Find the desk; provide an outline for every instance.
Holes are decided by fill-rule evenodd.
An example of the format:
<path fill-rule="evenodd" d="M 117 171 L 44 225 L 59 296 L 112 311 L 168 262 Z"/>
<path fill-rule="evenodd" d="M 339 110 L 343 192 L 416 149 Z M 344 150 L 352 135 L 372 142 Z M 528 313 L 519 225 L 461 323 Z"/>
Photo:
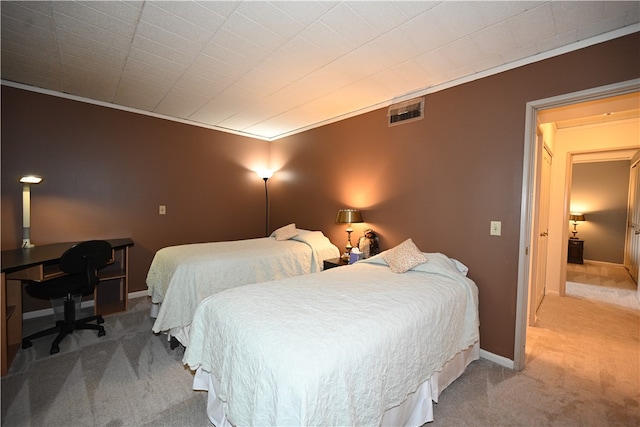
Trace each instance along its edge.
<path fill-rule="evenodd" d="M 0 337 L 1 347 L 1 376 L 6 374 L 12 361 L 21 345 L 22 337 L 22 280 L 46 281 L 64 274 L 58 267 L 58 263 L 63 253 L 77 242 L 44 245 L 26 249 L 5 250 L 1 252 L 1 262 L 2 276 L 0 294 L 1 301 L 0 306 L 1 333 Z M 100 282 L 94 292 L 94 313 L 104 315 L 127 310 L 128 302 L 128 252 L 134 241 L 128 238 L 106 240 L 112 245 L 112 258 L 106 267 L 99 272 Z"/>

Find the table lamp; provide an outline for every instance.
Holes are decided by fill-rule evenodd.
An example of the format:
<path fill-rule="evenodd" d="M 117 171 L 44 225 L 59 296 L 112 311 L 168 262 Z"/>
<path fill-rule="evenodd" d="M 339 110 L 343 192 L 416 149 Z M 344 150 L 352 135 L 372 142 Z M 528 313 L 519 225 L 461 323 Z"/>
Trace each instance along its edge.
<path fill-rule="evenodd" d="M 31 248 L 35 246 L 30 240 L 30 188 L 32 184 L 37 184 L 43 181 L 40 176 L 32 175 L 26 175 L 20 178 L 20 181 L 23 185 L 23 233 L 22 248 Z"/>
<path fill-rule="evenodd" d="M 585 221 L 585 217 L 584 214 L 580 213 L 573 213 L 571 214 L 570 215 L 570 221 L 573 221 L 573 225 L 574 227 L 572 232 L 574 236 L 570 238 L 572 239 L 577 239 L 576 235 L 577 233 L 577 229 L 576 229 L 578 221 Z"/>
<path fill-rule="evenodd" d="M 347 224 L 347 228 L 346 230 L 348 237 L 346 248 L 346 251 L 341 258 L 348 259 L 352 248 L 350 237 L 353 230 L 351 227 L 351 223 L 359 223 L 363 222 L 362 214 L 361 214 L 360 210 L 354 209 L 342 209 L 338 211 L 335 222 L 341 224 Z"/>

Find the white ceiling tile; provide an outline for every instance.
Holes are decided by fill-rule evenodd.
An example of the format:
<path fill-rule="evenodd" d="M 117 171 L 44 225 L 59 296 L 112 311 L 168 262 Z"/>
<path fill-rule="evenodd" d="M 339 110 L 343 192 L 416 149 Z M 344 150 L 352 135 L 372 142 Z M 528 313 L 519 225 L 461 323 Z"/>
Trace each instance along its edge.
<path fill-rule="evenodd" d="M 182 31 L 194 31 L 191 29 L 184 30 L 194 25 L 210 35 L 216 32 L 224 23 L 226 16 L 206 7 L 204 3 L 189 1 L 155 1 L 151 2 L 145 2 L 145 12 L 143 17 L 155 25 L 161 27 L 166 28 L 180 35 L 186 36 Z M 165 13 L 158 13 L 159 9 Z"/>
<path fill-rule="evenodd" d="M 132 50 L 143 52 L 153 56 L 167 60 L 186 67 L 192 63 L 195 59 L 197 52 L 189 51 L 189 49 L 181 50 L 177 49 L 147 38 L 145 37 L 139 36 L 134 39 L 132 46 Z"/>
<path fill-rule="evenodd" d="M 227 119 L 243 109 L 243 108 L 251 100 L 238 97 L 231 97 L 226 93 L 222 93 L 215 99 L 200 108 L 190 116 L 190 119 L 203 123 L 207 123 L 215 125 Z"/>
<path fill-rule="evenodd" d="M 338 2 L 318 1 L 298 1 L 294 0 L 290 1 L 284 1 L 278 0 L 276 1 L 272 1 L 271 4 L 305 26 L 309 25 L 318 19 Z"/>
<path fill-rule="evenodd" d="M 476 9 L 478 13 L 487 26 L 492 25 L 517 15 L 526 11 L 540 6 L 542 2 L 540 1 L 527 1 L 519 0 L 517 1 L 479 1 L 476 5 Z"/>
<path fill-rule="evenodd" d="M 508 64 L 540 53 L 536 45 L 528 45 L 530 46 L 519 47 L 515 49 L 508 52 L 505 52 L 501 55 L 503 64 Z"/>
<path fill-rule="evenodd" d="M 89 1 L 82 2 L 83 6 L 89 7 L 112 17 L 131 24 L 137 22 L 143 7 L 145 1 L 128 1 Z"/>
<path fill-rule="evenodd" d="M 451 41 L 444 29 L 438 21 L 429 12 L 425 12 L 406 22 L 398 28 L 399 32 L 404 35 L 405 43 L 411 43 L 415 48 L 421 52 L 427 52 L 435 49 Z"/>
<path fill-rule="evenodd" d="M 74 71 L 70 71 L 64 66 L 65 76 L 63 84 L 65 92 L 73 93 L 78 96 L 101 101 L 109 102 L 113 99 L 119 79 L 119 74 L 115 73 L 110 73 L 106 70 L 86 70 L 88 69 Z"/>
<path fill-rule="evenodd" d="M 146 65 L 150 68 L 155 68 L 160 69 L 164 72 L 176 75 L 181 75 L 187 67 L 183 64 L 175 62 L 170 58 L 148 52 L 148 51 L 137 49 L 133 46 L 128 53 L 128 59 L 138 61 Z"/>
<path fill-rule="evenodd" d="M 232 14 L 239 5 L 239 1 L 218 1 L 205 0 L 201 1 L 197 1 L 198 5 L 209 10 L 214 13 L 226 19 Z M 179 1 L 175 3 L 180 3 Z"/>
<path fill-rule="evenodd" d="M 391 98 L 397 98 L 407 93 L 430 87 L 434 81 L 434 76 L 428 72 L 414 61 L 412 60 L 397 65 L 373 76 L 378 83 L 386 86 L 392 94 Z"/>
<path fill-rule="evenodd" d="M 484 60 L 484 56 L 472 37 L 468 36 L 454 41 L 443 47 L 439 50 L 439 53 L 446 56 L 454 69 Z"/>
<path fill-rule="evenodd" d="M 334 59 L 354 49 L 357 46 L 323 23 L 321 22 L 315 22 L 301 32 L 300 37 L 308 41 L 317 47 L 318 53 L 324 56 L 328 59 Z"/>
<path fill-rule="evenodd" d="M 449 40 L 457 40 L 475 32 L 487 26 L 483 20 L 479 10 L 481 2 L 466 2 L 452 1 L 450 2 L 443 2 L 431 9 L 428 12 L 439 25 Z"/>
<path fill-rule="evenodd" d="M 192 115 L 196 111 L 212 99 L 209 96 L 200 91 L 193 91 L 182 89 L 173 89 L 169 91 L 156 107 L 155 110 L 156 113 L 186 119 Z"/>
<path fill-rule="evenodd" d="M 250 40 L 261 48 L 270 51 L 277 49 L 286 42 L 287 38 L 278 34 L 275 30 L 268 29 L 239 13 L 233 13 L 227 20 L 222 28 L 246 40 Z"/>
<path fill-rule="evenodd" d="M 220 54 L 225 55 L 222 59 L 226 62 L 233 63 L 234 59 L 233 55 L 237 55 L 244 60 L 246 58 L 250 58 L 256 63 L 268 55 L 269 51 L 249 39 L 244 38 L 233 32 L 228 30 L 223 27 L 214 36 L 203 50 L 204 54 L 214 57 L 220 56 Z"/>
<path fill-rule="evenodd" d="M 217 29 L 209 30 L 185 21 L 184 19 L 158 6 L 153 2 L 147 3 L 142 13 L 136 34 L 137 37 L 144 37 L 165 45 L 175 49 L 186 49 L 192 52 L 200 51 L 212 36 Z M 159 1 L 157 4 L 162 5 L 167 4 Z M 223 22 L 217 22 L 218 26 Z"/>
<path fill-rule="evenodd" d="M 587 1 L 579 8 L 572 7 L 568 2 L 561 2 L 551 2 L 551 7 L 553 14 L 557 33 L 571 32 L 586 24 L 591 24 L 604 16 L 604 1 Z"/>
<path fill-rule="evenodd" d="M 212 58 L 205 55 L 199 55 L 196 59 L 188 68 L 183 75 L 184 76 L 192 75 L 209 81 L 209 84 L 230 84 L 235 81 L 241 76 L 246 73 L 246 69 L 224 62 L 216 58 Z M 206 91 L 206 87 L 202 89 Z"/>
<path fill-rule="evenodd" d="M 207 79 L 192 73 L 185 73 L 174 85 L 172 89 L 176 91 L 195 92 L 200 93 L 211 100 L 213 98 L 227 88 L 233 82 L 222 82 L 218 81 L 213 78 Z"/>
<path fill-rule="evenodd" d="M 49 5 L 41 2 L 2 2 L 0 8 L 3 39 L 5 28 L 19 33 L 21 29 L 28 30 L 23 33 L 25 37 L 28 37 L 28 33 L 32 31 L 39 31 L 39 29 L 51 34 L 54 30 L 53 14 Z M 33 5 L 41 5 L 35 10 L 30 7 Z"/>
<path fill-rule="evenodd" d="M 3 43 L 2 60 L 1 62 L 2 78 L 10 81 L 14 81 L 33 86 L 46 88 L 51 90 L 62 91 L 62 86 L 61 69 L 60 65 L 47 60 L 43 60 L 33 56 L 18 55 L 13 52 L 4 52 L 4 41 Z"/>
<path fill-rule="evenodd" d="M 396 5 L 403 13 L 406 17 L 410 19 L 415 17 L 431 9 L 441 3 L 440 1 L 397 1 Z"/>
<path fill-rule="evenodd" d="M 158 81 L 151 82 L 147 80 L 141 80 L 124 76 L 120 79 L 113 102 L 118 103 L 123 105 L 148 111 L 153 111 L 163 98 L 169 89 L 167 86 L 158 86 Z"/>
<path fill-rule="evenodd" d="M 286 40 L 292 37 L 304 29 L 304 25 L 296 20 L 268 1 L 254 1 L 250 2 L 241 2 L 235 12 L 241 14 L 250 20 L 263 27 L 281 36 Z"/>
<path fill-rule="evenodd" d="M 517 46 L 508 25 L 505 23 L 499 23 L 481 30 L 471 35 L 472 38 L 477 46 L 484 55 L 491 56 L 497 55 L 514 50 Z"/>
<path fill-rule="evenodd" d="M 538 40 L 545 39 L 555 36 L 556 32 L 556 28 L 552 10 L 550 4 L 544 4 L 540 6 L 510 18 L 506 21 L 509 26 L 512 35 L 518 47 L 523 47 L 535 45 Z"/>
<path fill-rule="evenodd" d="M 577 29 L 569 32 L 564 32 L 549 38 L 541 40 L 536 43 L 536 47 L 538 52 L 545 52 L 562 46 L 566 44 L 572 43 L 578 41 Z"/>
<path fill-rule="evenodd" d="M 128 16 L 128 20 L 124 20 L 102 12 L 90 6 L 90 2 L 85 4 L 80 2 L 72 1 L 53 1 L 52 5 L 54 13 L 53 14 L 57 26 L 68 31 L 74 31 L 81 30 L 86 37 L 97 39 L 104 36 L 109 33 L 113 35 L 117 35 L 123 39 L 131 39 L 134 32 L 138 17 L 135 12 Z"/>
<path fill-rule="evenodd" d="M 346 4 L 380 34 L 385 33 L 394 28 L 400 25 L 406 20 L 406 16 L 397 6 L 398 2 L 388 1 L 377 2 L 365 1 L 351 1 Z"/>
<path fill-rule="evenodd" d="M 320 21 L 340 35 L 345 39 L 350 41 L 353 45 L 359 45 L 367 42 L 378 36 L 378 32 L 362 18 L 358 15 L 344 3 L 340 3 L 330 10 L 320 18 Z"/>

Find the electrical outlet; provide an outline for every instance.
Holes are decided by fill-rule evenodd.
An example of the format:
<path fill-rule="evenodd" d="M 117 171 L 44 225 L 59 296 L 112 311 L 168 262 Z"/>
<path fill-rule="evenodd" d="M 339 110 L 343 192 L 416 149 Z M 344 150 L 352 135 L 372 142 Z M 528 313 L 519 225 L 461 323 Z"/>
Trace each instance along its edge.
<path fill-rule="evenodd" d="M 165 215 L 166 213 L 166 206 L 164 205 L 160 205 L 159 208 L 159 215 Z"/>
<path fill-rule="evenodd" d="M 490 226 L 490 235 L 497 236 L 501 236 L 501 221 L 491 221 Z"/>

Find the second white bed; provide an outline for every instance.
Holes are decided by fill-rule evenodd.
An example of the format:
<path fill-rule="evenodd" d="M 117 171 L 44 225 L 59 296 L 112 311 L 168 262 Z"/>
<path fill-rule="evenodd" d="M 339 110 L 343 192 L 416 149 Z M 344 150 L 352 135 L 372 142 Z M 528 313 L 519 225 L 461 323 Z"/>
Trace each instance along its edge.
<path fill-rule="evenodd" d="M 233 287 L 322 271 L 323 260 L 338 257 L 340 253 L 337 247 L 330 242 L 322 232 L 297 229 L 295 236 L 285 240 L 278 240 L 274 237 L 174 246 L 161 249 L 155 255 L 147 276 L 148 291 L 154 305 L 151 317 L 156 317 L 152 330 L 156 333 L 166 333 L 177 338 L 186 347 L 189 341 L 189 326 L 199 303 L 208 296 Z"/>

